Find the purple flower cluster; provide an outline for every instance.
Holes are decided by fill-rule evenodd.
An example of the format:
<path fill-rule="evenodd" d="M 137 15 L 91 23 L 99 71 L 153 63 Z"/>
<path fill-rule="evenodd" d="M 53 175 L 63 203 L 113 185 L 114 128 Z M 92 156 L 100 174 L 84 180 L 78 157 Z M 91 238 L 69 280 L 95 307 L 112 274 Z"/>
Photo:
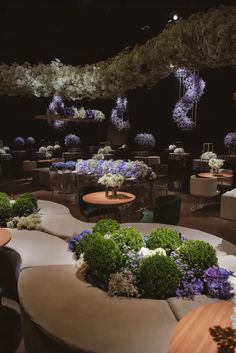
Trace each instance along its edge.
<path fill-rule="evenodd" d="M 150 149 L 154 147 L 155 147 L 156 143 L 155 137 L 150 133 L 140 133 L 135 136 L 134 141 L 137 145 L 143 147 L 145 149 Z"/>
<path fill-rule="evenodd" d="M 82 238 L 92 233 L 91 232 L 90 230 L 85 230 L 76 235 L 71 239 L 69 240 L 68 245 L 69 250 L 72 250 L 70 251 L 75 252 L 76 248 L 76 245 L 80 242 Z"/>
<path fill-rule="evenodd" d="M 58 115 L 62 115 L 68 117 L 74 116 L 75 115 L 75 111 L 73 107 L 66 107 L 63 102 L 62 99 L 62 97 L 58 95 L 54 95 L 52 102 L 49 105 L 47 112 L 47 114 Z"/>
<path fill-rule="evenodd" d="M 33 146 L 35 143 L 35 139 L 32 137 L 27 137 L 26 142 L 27 145 L 29 146 Z"/>
<path fill-rule="evenodd" d="M 173 111 L 173 119 L 176 123 L 178 127 L 179 127 L 183 130 L 192 130 L 195 126 L 193 120 L 187 117 L 188 112 L 192 109 L 194 103 L 198 102 L 200 98 L 204 93 L 205 83 L 200 76 L 193 73 L 189 70 L 185 69 L 178 69 L 175 73 L 176 76 L 183 85 L 186 91 L 183 97 L 177 102 Z"/>
<path fill-rule="evenodd" d="M 152 172 L 152 168 L 148 167 L 145 163 L 138 161 L 132 161 L 126 162 L 122 160 L 115 160 L 117 161 L 109 160 L 102 160 L 90 159 L 88 160 L 79 160 L 76 165 L 76 169 L 79 173 L 84 174 L 90 174 L 103 175 L 108 173 L 117 174 L 121 174 L 123 177 L 128 178 L 133 177 L 137 179 L 142 179 L 149 176 Z"/>
<path fill-rule="evenodd" d="M 224 138 L 224 145 L 229 148 L 230 147 L 236 146 L 236 132 L 229 132 Z"/>
<path fill-rule="evenodd" d="M 66 162 L 56 162 L 52 164 L 52 168 L 55 168 L 59 170 L 75 170 L 76 162 L 74 161 L 68 161 Z"/>
<path fill-rule="evenodd" d="M 214 266 L 206 270 L 203 276 L 203 280 L 205 284 L 207 293 L 211 296 L 215 298 L 226 299 L 230 298 L 232 289 L 231 285 L 228 281 L 229 276 L 233 273 L 225 269 Z"/>
<path fill-rule="evenodd" d="M 20 137 L 16 137 L 18 138 L 15 138 L 14 143 L 17 148 L 20 148 L 24 146 L 25 145 L 25 141 L 24 138 Z"/>
<path fill-rule="evenodd" d="M 73 134 L 70 134 L 66 136 L 65 139 L 65 145 L 69 147 L 75 147 L 79 145 L 81 141 L 79 137 Z"/>
<path fill-rule="evenodd" d="M 138 253 L 131 250 L 125 254 L 126 260 L 125 258 L 125 262 L 126 266 L 133 272 L 137 271 L 140 265 L 141 256 Z"/>
<path fill-rule="evenodd" d="M 196 278 L 193 271 L 190 270 L 186 272 L 183 277 L 180 284 L 176 290 L 176 296 L 179 297 L 189 297 L 191 298 L 196 295 L 202 294 L 204 290 L 204 284 L 202 280 L 198 278 Z"/>
<path fill-rule="evenodd" d="M 118 97 L 116 101 L 116 106 L 113 110 L 112 108 L 111 116 L 111 120 L 114 126 L 120 131 L 129 129 L 130 125 L 128 121 L 124 120 L 124 116 L 127 111 L 128 107 L 128 103 L 127 98 L 123 97 Z"/>

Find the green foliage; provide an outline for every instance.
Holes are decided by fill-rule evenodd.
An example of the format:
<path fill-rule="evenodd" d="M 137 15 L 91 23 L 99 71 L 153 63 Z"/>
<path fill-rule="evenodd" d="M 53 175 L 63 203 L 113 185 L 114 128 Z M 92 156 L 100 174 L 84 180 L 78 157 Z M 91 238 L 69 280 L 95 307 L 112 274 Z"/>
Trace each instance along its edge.
<path fill-rule="evenodd" d="M 160 299 L 165 299 L 171 296 L 175 295 L 175 291 L 179 283 L 182 276 L 181 272 L 176 264 L 172 258 L 158 255 L 154 255 L 143 259 L 137 276 L 137 283 L 139 288 L 144 296 Z"/>
<path fill-rule="evenodd" d="M 160 247 L 166 250 L 166 253 L 169 254 L 180 246 L 182 242 L 178 233 L 175 231 L 171 229 L 167 228 L 159 228 L 152 232 L 149 236 L 147 240 L 147 247 L 150 249 L 155 249 Z"/>
<path fill-rule="evenodd" d="M 34 206 L 32 202 L 29 198 L 25 197 L 23 197 L 23 198 L 19 196 L 16 200 L 15 202 L 12 206 L 13 212 L 15 216 L 20 216 L 18 217 L 25 216 L 26 216 L 32 213 L 33 211 Z"/>
<path fill-rule="evenodd" d="M 125 252 L 125 251 L 126 246 L 128 251 L 130 249 L 134 251 L 139 251 L 145 244 L 142 235 L 133 227 L 129 227 L 131 228 L 123 228 L 112 233 L 111 238 L 119 247 L 121 250 Z"/>
<path fill-rule="evenodd" d="M 94 232 L 90 234 L 85 236 L 77 243 L 75 249 L 75 253 L 78 260 L 80 256 L 83 253 L 85 253 L 85 251 L 88 245 L 89 244 L 93 242 L 95 238 L 99 237 L 103 238 L 103 237 L 100 233 L 96 233 Z"/>
<path fill-rule="evenodd" d="M 0 225 L 1 227 L 5 227 L 7 222 L 10 218 L 12 215 L 12 208 L 9 199 L 5 199 L 3 198 L 1 199 L 0 200 Z"/>
<path fill-rule="evenodd" d="M 4 200 L 2 201 L 6 200 L 4 201 L 9 201 L 9 197 L 6 193 L 2 192 L 0 192 L 0 201 Z"/>
<path fill-rule="evenodd" d="M 217 265 L 218 261 L 217 262 L 216 250 L 209 244 L 203 241 L 199 240 L 189 240 L 182 243 L 182 246 L 178 249 L 178 253 L 180 258 L 182 262 L 188 266 L 188 268 L 194 271 L 196 275 L 202 275 L 204 271 L 210 267 Z"/>
<path fill-rule="evenodd" d="M 119 224 L 116 220 L 110 219 L 103 219 L 99 221 L 98 221 L 94 227 L 93 226 L 93 231 L 101 234 L 104 235 L 107 233 L 112 233 L 115 231 L 120 229 L 120 225 Z"/>
<path fill-rule="evenodd" d="M 36 208 L 38 207 L 37 199 L 33 194 L 29 193 L 24 193 L 20 195 L 19 194 L 18 199 L 26 199 L 31 201 L 35 209 Z"/>
<path fill-rule="evenodd" d="M 108 283 L 110 274 L 114 273 L 120 270 L 122 266 L 122 256 L 121 252 L 118 247 L 113 241 L 109 239 L 105 239 L 99 234 L 94 234 L 86 237 L 90 239 L 87 245 L 85 249 L 84 258 L 88 265 L 88 274 L 91 278 L 99 287 L 103 288 L 107 288 Z"/>

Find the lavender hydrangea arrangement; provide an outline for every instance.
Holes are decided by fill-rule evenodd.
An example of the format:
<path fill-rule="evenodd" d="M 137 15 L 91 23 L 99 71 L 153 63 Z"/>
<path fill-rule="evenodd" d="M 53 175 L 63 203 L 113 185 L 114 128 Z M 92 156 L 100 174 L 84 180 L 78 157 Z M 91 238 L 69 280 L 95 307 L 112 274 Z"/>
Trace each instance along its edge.
<path fill-rule="evenodd" d="M 224 138 L 224 143 L 225 147 L 229 148 L 232 147 L 236 146 L 236 132 L 229 132 L 229 134 L 228 132 Z"/>
<path fill-rule="evenodd" d="M 155 137 L 150 133 L 140 133 L 136 135 L 134 139 L 135 144 L 136 144 L 141 147 L 148 150 L 154 147 L 155 147 L 156 143 Z"/>
<path fill-rule="evenodd" d="M 29 146 L 33 146 L 35 143 L 36 142 L 34 138 L 32 137 L 27 137 L 26 142 L 27 145 Z"/>
<path fill-rule="evenodd" d="M 128 178 L 143 179 L 150 176 L 153 170 L 144 163 L 140 161 L 130 161 L 126 162 L 122 160 L 95 160 L 97 159 L 82 160 L 82 159 L 77 161 L 76 166 L 76 171 L 81 174 L 93 174 L 102 176 L 102 175 L 110 173 L 113 174 L 121 174 L 123 177 Z"/>
<path fill-rule="evenodd" d="M 186 90 L 184 96 L 177 102 L 173 111 L 173 119 L 177 125 L 179 127 L 183 130 L 187 131 L 193 129 L 196 125 L 193 120 L 187 117 L 188 112 L 192 109 L 194 104 L 199 101 L 200 97 L 204 94 L 205 83 L 200 76 L 193 73 L 189 70 L 185 69 L 179 69 L 175 71 L 175 75 L 182 84 Z"/>
<path fill-rule="evenodd" d="M 128 102 L 127 98 L 123 97 L 117 97 L 116 104 L 116 106 L 113 110 L 112 108 L 111 117 L 111 121 L 114 126 L 120 131 L 127 130 L 130 128 L 130 125 L 128 121 L 123 119 L 128 110 Z"/>
<path fill-rule="evenodd" d="M 75 252 L 76 248 L 76 245 L 86 236 L 92 233 L 91 232 L 90 230 L 84 230 L 78 234 L 75 235 L 69 240 L 68 245 L 69 250 L 71 250 L 73 252 Z"/>
<path fill-rule="evenodd" d="M 16 137 L 14 141 L 15 146 L 18 148 L 23 148 L 21 147 L 25 146 L 25 142 L 24 138 L 20 137 Z"/>
<path fill-rule="evenodd" d="M 74 161 L 69 161 L 65 162 L 57 162 L 53 163 L 51 167 L 59 170 L 71 170 L 71 171 L 75 170 L 76 162 Z"/>
<path fill-rule="evenodd" d="M 65 139 L 65 145 L 68 147 L 74 147 L 78 146 L 81 142 L 80 138 L 74 134 L 70 134 L 66 136 Z"/>

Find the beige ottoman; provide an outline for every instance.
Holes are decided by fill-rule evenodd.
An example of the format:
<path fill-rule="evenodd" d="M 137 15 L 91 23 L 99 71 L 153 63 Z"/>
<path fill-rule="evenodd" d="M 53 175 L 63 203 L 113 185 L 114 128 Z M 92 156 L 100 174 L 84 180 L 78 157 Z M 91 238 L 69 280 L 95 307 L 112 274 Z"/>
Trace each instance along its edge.
<path fill-rule="evenodd" d="M 229 219 L 232 220 L 236 220 L 236 188 L 229 191 L 228 191 L 221 195 L 221 205 L 220 214 L 221 218 Z"/>

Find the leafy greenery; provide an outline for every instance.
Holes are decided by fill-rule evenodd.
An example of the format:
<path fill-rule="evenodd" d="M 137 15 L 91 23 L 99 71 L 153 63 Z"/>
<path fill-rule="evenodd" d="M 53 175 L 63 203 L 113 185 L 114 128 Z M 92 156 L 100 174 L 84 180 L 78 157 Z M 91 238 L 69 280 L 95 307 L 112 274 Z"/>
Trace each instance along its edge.
<path fill-rule="evenodd" d="M 123 228 L 112 233 L 111 238 L 119 247 L 121 250 L 125 252 L 126 248 L 129 250 L 137 251 L 141 249 L 145 244 L 142 235 L 133 227 L 129 227 L 131 228 Z"/>
<path fill-rule="evenodd" d="M 0 200 L 0 225 L 1 227 L 5 227 L 7 222 L 10 218 L 12 215 L 12 208 L 9 199 L 5 199 L 3 198 L 1 199 Z"/>
<path fill-rule="evenodd" d="M 46 97 L 53 96 L 55 92 L 70 100 L 80 100 L 86 98 L 94 99 L 115 97 L 129 90 L 144 86 L 152 87 L 179 67 L 190 69 L 216 68 L 236 65 L 236 43 L 235 39 L 236 33 L 235 23 L 236 19 L 236 7 L 221 7 L 211 9 L 206 13 L 195 13 L 187 19 L 181 19 L 173 25 L 167 27 L 157 36 L 152 38 L 142 45 L 136 45 L 130 50 L 125 49 L 117 55 L 104 61 L 89 65 L 81 66 L 64 65 L 57 59 L 48 65 L 42 64 L 34 66 L 27 63 L 23 65 L 16 64 L 8 65 L 4 64 L 0 65 L 0 95 L 12 95 Z"/>
<path fill-rule="evenodd" d="M 203 241 L 199 240 L 188 240 L 183 242 L 181 246 L 177 252 L 182 262 L 187 265 L 188 269 L 193 270 L 196 275 L 202 275 L 204 271 L 211 267 L 216 266 L 218 262 L 217 260 L 216 251 L 211 245 Z"/>
<path fill-rule="evenodd" d="M 20 195 L 19 194 L 18 199 L 26 199 L 31 201 L 35 209 L 36 208 L 38 207 L 37 199 L 33 194 L 29 193 L 24 193 Z"/>
<path fill-rule="evenodd" d="M 147 239 L 147 247 L 150 249 L 162 248 L 167 251 L 166 252 L 168 255 L 173 251 L 177 249 L 181 244 L 181 239 L 179 234 L 174 230 L 167 228 L 159 228 L 151 233 Z"/>
<path fill-rule="evenodd" d="M 90 235 L 86 237 L 91 239 L 90 240 L 87 245 L 85 249 L 84 258 L 88 265 L 88 276 L 99 286 L 103 288 L 107 288 L 108 283 L 110 274 L 114 273 L 120 270 L 122 266 L 122 254 L 117 245 L 113 240 L 103 238 L 100 234 L 92 234 L 94 235 L 90 238 Z"/>
<path fill-rule="evenodd" d="M 18 217 L 25 216 L 26 216 L 32 213 L 34 208 L 34 204 L 32 203 L 31 199 L 30 199 L 26 197 L 21 198 L 20 195 L 16 200 L 14 204 L 12 206 L 13 212 L 15 216 L 20 216 Z"/>
<path fill-rule="evenodd" d="M 94 227 L 93 226 L 93 231 L 100 234 L 104 235 L 107 233 L 111 233 L 116 230 L 118 230 L 120 229 L 120 225 L 119 224 L 116 220 L 110 219 L 103 219 L 99 221 L 98 221 Z"/>
<path fill-rule="evenodd" d="M 99 237 L 103 238 L 102 234 L 93 232 L 93 233 L 90 234 L 82 238 L 76 245 L 75 250 L 76 257 L 78 260 L 80 256 L 83 252 L 84 254 L 87 247 L 87 246 L 95 240 L 96 242 L 96 238 Z"/>
<path fill-rule="evenodd" d="M 0 192 L 0 201 L 5 200 L 3 201 L 8 201 L 10 199 L 8 195 L 6 193 L 2 192 Z"/>
<path fill-rule="evenodd" d="M 137 279 L 137 283 L 139 288 L 144 296 L 160 299 L 164 299 L 169 297 L 175 295 L 175 291 L 181 280 L 182 274 L 178 267 L 172 258 L 158 255 L 155 255 L 150 257 L 145 258 L 142 260 Z"/>

